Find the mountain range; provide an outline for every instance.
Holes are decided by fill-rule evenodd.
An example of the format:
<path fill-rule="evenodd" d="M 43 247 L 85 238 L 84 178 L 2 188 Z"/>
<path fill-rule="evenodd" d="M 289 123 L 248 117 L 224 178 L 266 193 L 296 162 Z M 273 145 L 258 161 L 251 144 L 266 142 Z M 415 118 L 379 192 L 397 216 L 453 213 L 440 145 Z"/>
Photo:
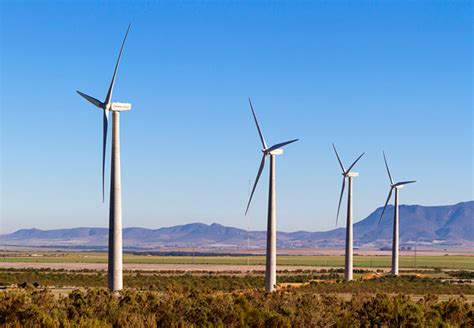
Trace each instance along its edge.
<path fill-rule="evenodd" d="M 401 246 L 419 244 L 443 247 L 448 246 L 474 246 L 474 200 L 446 206 L 400 205 L 400 236 Z M 200 222 L 155 229 L 132 227 L 123 229 L 123 243 L 126 250 L 155 250 L 163 248 L 196 247 L 230 249 L 242 249 L 247 247 L 247 237 L 252 247 L 258 248 L 265 247 L 266 231 L 250 231 L 232 227 L 228 227 L 215 223 L 208 225 Z M 22 229 L 13 233 L 0 235 L 0 245 L 89 249 L 103 249 L 107 248 L 108 228 L 78 228 L 48 230 L 30 229 Z M 354 243 L 356 247 L 379 248 L 391 245 L 394 206 L 388 206 L 381 222 L 378 222 L 383 208 L 378 208 L 366 218 L 354 224 Z M 282 248 L 308 248 L 341 247 L 345 240 L 345 227 L 323 232 L 314 232 L 302 231 L 277 233 L 277 247 Z"/>

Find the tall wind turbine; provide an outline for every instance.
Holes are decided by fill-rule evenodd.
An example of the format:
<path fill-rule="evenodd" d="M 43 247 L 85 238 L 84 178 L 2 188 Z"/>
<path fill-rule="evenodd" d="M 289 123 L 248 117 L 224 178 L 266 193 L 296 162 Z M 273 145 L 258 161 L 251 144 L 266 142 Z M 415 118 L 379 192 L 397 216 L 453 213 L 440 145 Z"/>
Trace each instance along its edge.
<path fill-rule="evenodd" d="M 299 139 L 292 140 L 276 144 L 268 148 L 258 122 L 257 118 L 250 99 L 249 98 L 249 103 L 260 138 L 263 147 L 262 152 L 263 153 L 261 161 L 255 181 L 250 195 L 245 214 L 247 215 L 255 189 L 257 185 L 265 165 L 266 157 L 270 157 L 269 186 L 268 211 L 267 228 L 266 264 L 265 287 L 266 292 L 272 292 L 275 290 L 276 282 L 276 195 L 275 156 L 283 154 L 283 147 L 299 140 Z"/>
<path fill-rule="evenodd" d="M 337 152 L 335 145 L 333 143 L 333 147 L 338 161 L 342 170 L 343 179 L 342 182 L 342 187 L 340 195 L 337 213 L 336 222 L 337 227 L 339 213 L 346 182 L 346 177 L 348 180 L 348 191 L 347 214 L 346 232 L 345 255 L 345 280 L 350 282 L 353 278 L 353 229 L 352 206 L 352 179 L 360 174 L 356 172 L 351 172 L 351 170 L 359 160 L 365 153 L 363 153 L 354 161 L 350 167 L 346 170 Z"/>
<path fill-rule="evenodd" d="M 108 286 L 110 290 L 117 291 L 123 289 L 122 258 L 122 213 L 121 190 L 120 150 L 120 112 L 131 110 L 131 104 L 125 103 L 112 102 L 112 95 L 115 82 L 116 76 L 124 46 L 130 27 L 129 25 L 126 32 L 115 67 L 112 79 L 106 96 L 104 102 L 102 102 L 84 93 L 77 91 L 78 94 L 97 107 L 103 110 L 103 131 L 102 154 L 102 199 L 104 203 L 105 175 L 105 162 L 108 120 L 109 111 L 112 111 L 112 146 L 111 169 L 110 200 L 109 217 L 109 239 L 108 262 Z"/>
<path fill-rule="evenodd" d="M 387 163 L 386 157 L 383 151 L 384 160 L 386 168 L 390 181 L 390 188 L 389 193 L 382 212 L 380 217 L 379 222 L 381 221 L 384 213 L 393 191 L 395 190 L 394 211 L 393 235 L 392 256 L 392 275 L 398 275 L 399 271 L 399 220 L 398 199 L 399 189 L 403 188 L 404 185 L 416 182 L 417 181 L 406 181 L 395 183 L 394 182 Z"/>

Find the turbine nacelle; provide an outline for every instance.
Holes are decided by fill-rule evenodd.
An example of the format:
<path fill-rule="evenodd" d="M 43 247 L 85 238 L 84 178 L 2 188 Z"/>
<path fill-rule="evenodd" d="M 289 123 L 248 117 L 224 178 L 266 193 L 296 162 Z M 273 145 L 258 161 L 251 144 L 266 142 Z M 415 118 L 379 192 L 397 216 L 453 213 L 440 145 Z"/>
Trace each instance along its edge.
<path fill-rule="evenodd" d="M 130 111 L 132 107 L 132 104 L 128 103 L 126 103 L 112 102 L 109 110 L 114 111 L 120 112 L 121 111 Z"/>
<path fill-rule="evenodd" d="M 355 177 L 359 176 L 359 173 L 357 172 L 349 172 L 345 173 L 342 173 L 343 176 L 348 177 Z"/>
<path fill-rule="evenodd" d="M 262 153 L 265 155 L 282 155 L 284 153 L 283 149 L 277 148 L 279 149 L 275 149 L 268 151 L 270 150 L 262 150 Z"/>
<path fill-rule="evenodd" d="M 268 153 L 271 155 L 282 155 L 284 153 L 283 149 L 276 149 L 271 151 Z"/>

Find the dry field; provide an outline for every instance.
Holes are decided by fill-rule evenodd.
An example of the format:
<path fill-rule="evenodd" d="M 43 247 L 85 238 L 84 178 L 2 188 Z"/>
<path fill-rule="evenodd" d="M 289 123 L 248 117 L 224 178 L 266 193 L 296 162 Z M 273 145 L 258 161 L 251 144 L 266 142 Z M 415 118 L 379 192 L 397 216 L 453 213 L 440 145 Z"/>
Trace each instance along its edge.
<path fill-rule="evenodd" d="M 204 256 L 196 252 L 194 256 L 172 256 L 133 254 L 124 253 L 124 270 L 161 271 L 200 271 L 233 272 L 261 271 L 265 269 L 265 257 L 261 255 L 220 255 Z M 77 270 L 87 269 L 92 270 L 107 270 L 107 254 L 102 252 L 0 252 L 0 268 L 49 268 L 54 269 Z M 418 253 L 416 257 L 402 252 L 400 259 L 400 269 L 405 270 L 419 269 L 418 270 L 438 268 L 446 270 L 474 270 L 474 254 L 454 254 L 434 255 L 435 253 Z M 299 270 L 315 270 L 333 268 L 342 268 L 344 264 L 344 257 L 339 255 L 291 255 L 287 254 L 277 256 L 278 270 L 294 271 Z M 387 270 L 391 267 L 391 255 L 373 255 L 369 253 L 365 255 L 354 255 L 354 269 Z"/>

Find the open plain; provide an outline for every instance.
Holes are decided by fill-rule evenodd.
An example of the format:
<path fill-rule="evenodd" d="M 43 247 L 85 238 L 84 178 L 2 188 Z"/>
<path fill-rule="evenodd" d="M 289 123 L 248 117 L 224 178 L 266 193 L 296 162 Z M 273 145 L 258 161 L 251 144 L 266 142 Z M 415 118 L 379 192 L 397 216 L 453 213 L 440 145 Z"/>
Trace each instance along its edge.
<path fill-rule="evenodd" d="M 193 256 L 168 256 L 133 254 L 124 254 L 124 270 L 189 271 L 247 271 L 264 270 L 265 257 L 260 255 L 221 255 L 203 256 L 197 253 Z M 107 266 L 107 254 L 99 252 L 0 252 L 0 268 L 47 268 L 71 270 L 87 269 L 92 270 L 105 270 Z M 467 253 L 455 255 L 436 253 L 438 255 L 426 255 L 431 253 L 425 252 L 415 257 L 413 253 L 407 255 L 403 254 L 400 259 L 400 269 L 430 269 L 435 268 L 455 270 L 474 270 L 474 256 Z M 314 270 L 328 268 L 342 268 L 344 264 L 344 257 L 333 255 L 282 255 L 277 257 L 277 270 L 298 270 L 309 269 Z M 390 269 L 391 261 L 390 255 L 360 255 L 354 257 L 354 269 L 385 270 Z"/>

